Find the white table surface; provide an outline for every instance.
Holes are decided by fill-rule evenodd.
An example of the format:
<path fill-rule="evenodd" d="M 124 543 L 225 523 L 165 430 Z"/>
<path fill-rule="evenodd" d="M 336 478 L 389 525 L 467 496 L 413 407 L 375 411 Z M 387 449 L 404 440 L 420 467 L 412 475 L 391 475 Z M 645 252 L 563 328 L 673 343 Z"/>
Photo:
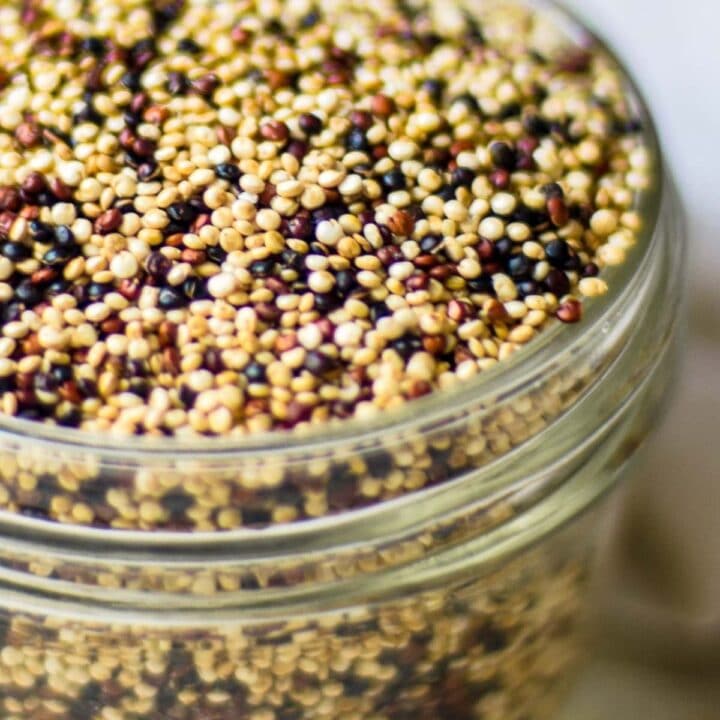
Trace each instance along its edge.
<path fill-rule="evenodd" d="M 719 0 L 565 0 L 565 4 L 583 16 L 621 55 L 643 89 L 654 112 L 666 152 L 683 196 L 688 215 L 690 270 L 687 350 L 684 370 L 671 411 L 652 441 L 648 458 L 633 489 L 626 522 L 627 545 L 623 560 L 615 566 L 614 584 L 605 601 L 606 636 L 604 646 L 567 709 L 562 720 L 717 720 L 720 716 L 720 447 L 717 430 L 720 423 L 720 200 L 716 175 L 720 166 L 720 42 L 716 39 L 720 20 Z M 628 618 L 617 608 L 635 608 Z"/>

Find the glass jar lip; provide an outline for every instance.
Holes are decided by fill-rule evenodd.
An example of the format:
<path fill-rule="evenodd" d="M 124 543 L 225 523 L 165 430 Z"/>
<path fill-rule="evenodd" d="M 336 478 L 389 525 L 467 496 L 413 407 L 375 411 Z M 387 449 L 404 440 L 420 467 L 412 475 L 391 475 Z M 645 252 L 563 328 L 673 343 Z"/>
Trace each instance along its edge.
<path fill-rule="evenodd" d="M 274 454 L 322 452 L 326 454 L 348 445 L 357 446 L 388 434 L 399 436 L 410 434 L 449 416 L 461 415 L 469 404 L 477 405 L 485 396 L 491 404 L 495 398 L 509 395 L 528 384 L 543 369 L 593 336 L 604 317 L 634 281 L 653 247 L 666 178 L 659 136 L 647 102 L 635 79 L 615 50 L 603 39 L 590 30 L 579 17 L 553 0 L 521 0 L 521 4 L 552 13 L 555 20 L 569 34 L 589 42 L 613 62 L 622 76 L 628 100 L 642 122 L 642 134 L 649 150 L 653 172 L 652 186 L 641 193 L 638 208 L 645 221 L 636 246 L 627 261 L 619 266 L 607 269 L 605 275 L 614 291 L 586 302 L 583 322 L 573 325 L 555 324 L 515 355 L 471 380 L 461 382 L 451 388 L 440 390 L 368 419 L 356 418 L 321 424 L 301 431 L 272 431 L 231 438 L 121 436 L 42 424 L 31 420 L 0 416 L 0 435 L 9 440 L 24 438 L 57 451 L 68 448 L 97 452 L 119 460 L 133 456 L 147 459 L 209 458 L 227 460 L 235 456 L 249 459 Z"/>

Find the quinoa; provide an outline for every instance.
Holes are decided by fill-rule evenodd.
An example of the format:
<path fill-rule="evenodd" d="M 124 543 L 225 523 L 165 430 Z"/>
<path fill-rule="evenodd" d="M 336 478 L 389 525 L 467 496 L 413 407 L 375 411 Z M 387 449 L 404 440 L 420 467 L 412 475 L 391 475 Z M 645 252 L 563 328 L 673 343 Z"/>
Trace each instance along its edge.
<path fill-rule="evenodd" d="M 612 266 L 623 263 L 643 228 L 639 199 L 653 179 L 647 139 L 621 69 L 588 39 L 571 40 L 542 12 L 495 0 L 442 7 L 435 3 L 374 2 L 84 3 L 69 1 L 0 8 L 0 48 L 7 60 L 0 99 L 0 414 L 47 424 L 54 433 L 77 428 L 76 442 L 40 446 L 32 423 L 18 423 L 0 452 L 0 508 L 37 519 L 123 530 L 214 531 L 292 523 L 363 508 L 459 478 L 513 451 L 567 412 L 615 360 L 618 349 L 553 369 L 511 396 L 470 395 L 462 408 L 385 433 L 345 435 L 335 445 L 305 447 L 303 433 L 355 422 L 359 430 L 412 401 L 456 388 L 495 368 L 550 328 L 581 321 L 586 303 L 612 290 Z M 212 450 L 214 438 L 245 440 L 231 459 Z M 254 452 L 253 439 L 268 430 L 273 452 Z M 122 441 L 139 434 L 136 453 L 123 453 Z M 207 442 L 200 456 L 182 438 Z M 159 438 L 166 453 L 143 452 Z"/>
<path fill-rule="evenodd" d="M 507 454 L 557 421 L 558 457 L 575 417 L 568 412 L 625 349 L 622 342 L 554 368 L 510 396 L 472 398 L 461 408 L 393 432 L 311 446 L 284 444 L 289 436 L 352 419 L 364 421 L 475 379 L 505 362 L 550 329 L 581 322 L 588 303 L 614 290 L 612 267 L 625 263 L 643 228 L 639 199 L 652 182 L 651 154 L 620 68 L 588 38 L 572 41 L 544 13 L 502 1 L 368 0 L 122 0 L 25 0 L 0 6 L 0 414 L 83 432 L 46 445 L 29 422 L 0 438 L 0 509 L 27 516 L 0 549 L 5 594 L 0 611 L 0 714 L 8 720 L 535 720 L 547 717 L 578 656 L 599 511 L 558 530 L 577 498 L 574 480 L 584 471 L 606 486 L 633 448 L 637 410 L 626 421 L 627 440 L 608 461 L 586 462 L 590 449 L 567 447 L 568 467 L 541 474 L 542 452 L 522 467 L 533 482 L 493 487 L 458 511 L 431 493 L 403 506 L 386 537 L 354 541 L 352 523 L 328 534 L 329 549 L 310 536 L 263 535 L 267 527 L 351 513 L 443 483 L 469 486 L 477 469 Z M 274 431 L 272 452 L 198 453 L 183 438 L 241 438 Z M 495 558 L 473 541 L 513 535 Z M 440 581 L 434 573 L 461 550 L 468 556 Z M 211 533 L 228 547 L 194 545 L 197 533 Z M 112 530 L 137 531 L 119 552 Z M 165 454 L 141 451 L 166 436 Z M 137 456 L 122 446 L 137 434 Z M 44 520 L 73 525 L 67 534 Z"/>
<path fill-rule="evenodd" d="M 572 546 L 567 537 L 508 562 L 498 570 L 459 587 L 425 592 L 377 603 L 316 614 L 313 608 L 281 619 L 256 621 L 240 617 L 215 625 L 209 612 L 191 627 L 153 624 L 146 616 L 124 621 L 89 617 L 81 620 L 21 610 L 0 619 L 0 707 L 6 720 L 310 720 L 350 718 L 354 720 L 544 720 L 557 705 L 562 679 L 570 675 L 584 644 L 582 607 L 588 590 L 588 537 L 576 536 Z"/>
<path fill-rule="evenodd" d="M 26 2 L 0 8 L 0 50 L 6 60 L 0 87 L 0 411 L 7 415 L 90 431 L 154 436 L 233 435 L 308 427 L 349 418 L 368 418 L 465 381 L 498 365 L 554 324 L 581 322 L 584 300 L 609 292 L 603 269 L 623 263 L 641 228 L 636 197 L 650 182 L 648 153 L 617 67 L 602 53 L 563 42 L 532 12 L 492 2 L 442 6 L 429 2 L 151 2 L 68 3 Z"/>

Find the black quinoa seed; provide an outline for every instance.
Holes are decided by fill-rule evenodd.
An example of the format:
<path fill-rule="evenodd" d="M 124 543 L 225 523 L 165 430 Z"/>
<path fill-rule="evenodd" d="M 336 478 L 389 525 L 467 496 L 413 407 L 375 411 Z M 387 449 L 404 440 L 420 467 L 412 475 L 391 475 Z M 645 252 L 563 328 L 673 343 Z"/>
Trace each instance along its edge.
<path fill-rule="evenodd" d="M 544 281 L 544 283 L 548 290 L 554 294 L 559 298 L 567 294 L 570 289 L 570 282 L 565 272 L 558 269 L 554 269 L 549 272 Z"/>
<path fill-rule="evenodd" d="M 264 383 L 266 380 L 266 370 L 265 366 L 257 362 L 252 362 L 244 368 L 243 372 L 250 383 Z"/>
<path fill-rule="evenodd" d="M 305 113 L 300 116 L 298 122 L 299 127 L 306 135 L 310 136 L 318 134 L 322 129 L 323 124 L 321 119 L 318 116 L 311 113 Z"/>
<path fill-rule="evenodd" d="M 177 43 L 177 48 L 180 53 L 196 54 L 201 52 L 202 48 L 191 38 L 183 38 Z"/>
<path fill-rule="evenodd" d="M 128 392 L 146 400 L 150 393 L 150 385 L 145 379 L 139 378 L 133 378 L 129 381 Z"/>
<path fill-rule="evenodd" d="M 42 261 L 45 265 L 52 266 L 57 266 L 65 264 L 69 259 L 75 255 L 78 249 L 77 246 L 72 247 L 62 246 L 59 245 L 52 248 L 43 255 Z"/>
<path fill-rule="evenodd" d="M 368 152 L 371 148 L 371 146 L 364 131 L 360 128 L 354 127 L 350 131 L 346 139 L 346 143 L 345 144 L 348 150 L 353 151 Z"/>
<path fill-rule="evenodd" d="M 58 383 L 61 384 L 70 380 L 73 379 L 73 371 L 72 366 L 68 365 L 57 365 L 52 368 L 51 373 L 52 378 Z"/>
<path fill-rule="evenodd" d="M 41 302 L 43 293 L 41 288 L 33 284 L 29 281 L 24 281 L 14 290 L 14 296 L 16 300 L 24 304 L 28 307 L 33 307 Z"/>
<path fill-rule="evenodd" d="M 516 152 L 507 142 L 493 142 L 490 146 L 490 151 L 493 162 L 496 167 L 510 171 L 515 168 L 516 158 Z"/>
<path fill-rule="evenodd" d="M 504 258 L 510 255 L 514 247 L 512 241 L 508 238 L 502 238 L 495 243 L 495 254 L 500 258 Z"/>
<path fill-rule="evenodd" d="M 104 122 L 104 116 L 96 110 L 92 102 L 87 102 L 73 117 L 74 122 L 78 124 L 87 123 L 98 125 L 102 125 Z"/>
<path fill-rule="evenodd" d="M 163 495 L 161 502 L 162 506 L 176 519 L 182 519 L 187 511 L 195 505 L 195 501 L 191 495 L 181 490 L 175 490 Z"/>
<path fill-rule="evenodd" d="M 470 280 L 466 283 L 471 292 L 479 294 L 495 296 L 495 290 L 491 275 L 481 275 L 478 277 Z"/>
<path fill-rule="evenodd" d="M 190 88 L 190 82 L 185 75 L 179 72 L 168 72 L 167 86 L 168 92 L 172 95 L 184 95 Z"/>
<path fill-rule="evenodd" d="M 6 304 L 0 304 L 0 316 L 3 322 L 5 323 L 17 321 L 21 316 L 24 308 L 21 302 L 12 302 L 12 301 Z"/>
<path fill-rule="evenodd" d="M 437 194 L 444 202 L 448 202 L 456 199 L 456 188 L 451 185 L 445 185 Z"/>
<path fill-rule="evenodd" d="M 186 298 L 190 301 L 204 299 L 209 297 L 206 283 L 201 277 L 191 276 L 184 281 L 182 285 L 182 290 Z"/>
<path fill-rule="evenodd" d="M 322 376 L 334 368 L 335 364 L 331 358 L 323 353 L 318 351 L 312 351 L 306 354 L 305 366 L 311 373 L 317 376 Z"/>
<path fill-rule="evenodd" d="M 524 299 L 529 296 L 539 294 L 540 290 L 539 284 L 533 280 L 521 280 L 515 283 L 519 296 Z"/>
<path fill-rule="evenodd" d="M 85 294 L 89 300 L 94 301 L 102 299 L 105 295 L 114 290 L 114 286 L 110 283 L 90 282 L 85 288 Z"/>
<path fill-rule="evenodd" d="M 422 343 L 419 337 L 410 334 L 406 334 L 391 343 L 391 347 L 406 361 L 410 359 L 414 353 L 422 350 Z"/>
<path fill-rule="evenodd" d="M 209 260 L 216 263 L 220 264 L 224 262 L 227 257 L 227 252 L 219 245 L 214 246 L 207 247 L 206 253 Z"/>
<path fill-rule="evenodd" d="M 49 284 L 46 289 L 45 293 L 48 298 L 51 298 L 63 294 L 67 292 L 71 286 L 71 282 L 63 279 L 56 279 Z"/>
<path fill-rule="evenodd" d="M 54 232 L 52 226 L 37 219 L 31 221 L 29 225 L 30 231 L 33 238 L 36 242 L 43 244 L 52 242 L 53 237 L 57 231 Z"/>
<path fill-rule="evenodd" d="M 261 527 L 267 525 L 270 521 L 272 516 L 270 511 L 264 508 L 257 508 L 244 507 L 242 510 L 242 514 L 243 524 L 249 527 Z"/>
<path fill-rule="evenodd" d="M 423 253 L 430 253 L 442 242 L 443 238 L 439 235 L 432 234 L 426 236 L 421 239 L 420 244 L 420 248 Z"/>
<path fill-rule="evenodd" d="M 197 217 L 198 213 L 196 209 L 191 204 L 184 202 L 178 202 L 170 205 L 167 209 L 167 214 L 170 219 L 177 222 L 186 223 L 190 223 Z"/>
<path fill-rule="evenodd" d="M 253 276 L 263 278 L 272 276 L 275 265 L 275 261 L 272 257 L 268 259 L 255 261 L 248 267 Z"/>
<path fill-rule="evenodd" d="M 180 400 L 186 408 L 190 408 L 194 406 L 198 394 L 187 385 L 183 384 L 179 387 L 178 396 Z"/>
<path fill-rule="evenodd" d="M 428 79 L 423 82 L 421 86 L 421 90 L 427 93 L 435 104 L 439 103 L 442 99 L 443 94 L 445 90 L 445 82 L 437 79 Z"/>
<path fill-rule="evenodd" d="M 511 258 L 508 263 L 508 270 L 511 277 L 516 278 L 525 278 L 532 270 L 532 262 L 524 254 L 518 254 Z"/>
<path fill-rule="evenodd" d="M 161 309 L 168 310 L 176 309 L 184 307 L 187 305 L 188 299 L 184 292 L 175 287 L 163 287 L 160 291 L 158 299 L 158 304 Z"/>
<path fill-rule="evenodd" d="M 563 240 L 558 239 L 552 241 L 546 245 L 545 252 L 548 262 L 555 267 L 564 267 L 570 255 L 567 243 Z"/>
<path fill-rule="evenodd" d="M 301 22 L 301 26 L 306 29 L 314 27 L 319 22 L 320 18 L 319 12 L 315 11 L 311 11 L 302 17 Z"/>
<path fill-rule="evenodd" d="M 72 231 L 68 226 L 63 225 L 55 228 L 54 232 L 56 243 L 61 247 L 76 247 L 76 242 L 75 237 Z"/>
<path fill-rule="evenodd" d="M 537 137 L 542 137 L 548 135 L 550 132 L 550 124 L 542 117 L 536 114 L 531 114 L 524 119 L 523 124 L 524 129 L 531 135 Z"/>
<path fill-rule="evenodd" d="M 221 179 L 226 180 L 232 183 L 237 183 L 241 176 L 241 172 L 238 166 L 231 163 L 225 163 L 217 166 L 215 169 L 215 174 Z"/>
<path fill-rule="evenodd" d="M 350 293 L 357 287 L 357 283 L 355 275 L 352 271 L 348 270 L 338 271 L 335 277 L 337 291 L 344 296 L 348 295 Z"/>
<path fill-rule="evenodd" d="M 398 168 L 394 168 L 394 169 L 385 173 L 382 177 L 382 185 L 389 191 L 393 191 L 404 190 L 406 187 L 406 178 L 402 171 Z"/>
<path fill-rule="evenodd" d="M 164 278 L 168 273 L 172 267 L 172 262 L 163 254 L 159 252 L 152 252 L 146 260 L 145 265 L 147 272 L 152 276 L 159 278 Z"/>
<path fill-rule="evenodd" d="M 564 192 L 561 186 L 557 183 L 553 182 L 554 183 L 549 183 L 543 186 L 541 190 L 545 195 L 548 199 L 553 198 L 560 198 L 564 197 Z"/>
<path fill-rule="evenodd" d="M 135 92 L 141 89 L 141 76 L 138 72 L 129 71 L 122 75 L 120 82 L 123 85 L 131 91 Z"/>
<path fill-rule="evenodd" d="M 522 104 L 515 102 L 514 103 L 510 103 L 503 106 L 498 114 L 499 119 L 503 120 L 507 120 L 519 116 L 522 112 Z"/>
<path fill-rule="evenodd" d="M 336 293 L 328 293 L 324 294 L 316 294 L 314 298 L 315 309 L 322 313 L 328 313 L 337 308 L 342 304 L 342 301 Z"/>
<path fill-rule="evenodd" d="M 379 319 L 392 315 L 392 311 L 388 307 L 385 302 L 379 301 L 372 304 L 370 308 L 370 318 L 373 323 L 377 323 Z"/>
<path fill-rule="evenodd" d="M 577 254 L 571 252 L 563 267 L 568 271 L 574 271 L 579 272 L 582 268 L 582 264 Z"/>
<path fill-rule="evenodd" d="M 31 256 L 32 252 L 28 246 L 18 242 L 6 242 L 0 247 L 0 251 L 5 257 L 14 262 L 19 262 L 28 258 Z"/>
<path fill-rule="evenodd" d="M 103 38 L 97 37 L 89 37 L 83 39 L 80 44 L 81 51 L 99 57 L 105 52 L 105 42 Z"/>
<path fill-rule="evenodd" d="M 470 187 L 473 183 L 476 177 L 476 174 L 468 168 L 462 167 L 458 167 L 452 174 L 452 184 L 456 187 Z"/>

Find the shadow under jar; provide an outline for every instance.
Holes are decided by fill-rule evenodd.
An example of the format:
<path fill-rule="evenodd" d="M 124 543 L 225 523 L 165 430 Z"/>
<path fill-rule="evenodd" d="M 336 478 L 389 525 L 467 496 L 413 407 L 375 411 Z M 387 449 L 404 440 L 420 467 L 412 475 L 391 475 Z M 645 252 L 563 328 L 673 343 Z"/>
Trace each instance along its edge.
<path fill-rule="evenodd" d="M 537 720 L 549 716 L 582 651 L 581 626 L 593 560 L 600 543 L 611 490 L 657 417 L 673 373 L 683 260 L 682 219 L 671 183 L 663 174 L 651 123 L 638 101 L 657 170 L 655 186 L 639 200 L 646 227 L 628 262 L 605 273 L 614 292 L 587 303 L 584 323 L 552 328 L 508 362 L 455 390 L 437 393 L 369 423 L 345 422 L 319 433 L 249 437 L 246 441 L 115 439 L 6 419 L 0 420 L 0 686 L 0 706 L 5 720 L 480 720 Z"/>

